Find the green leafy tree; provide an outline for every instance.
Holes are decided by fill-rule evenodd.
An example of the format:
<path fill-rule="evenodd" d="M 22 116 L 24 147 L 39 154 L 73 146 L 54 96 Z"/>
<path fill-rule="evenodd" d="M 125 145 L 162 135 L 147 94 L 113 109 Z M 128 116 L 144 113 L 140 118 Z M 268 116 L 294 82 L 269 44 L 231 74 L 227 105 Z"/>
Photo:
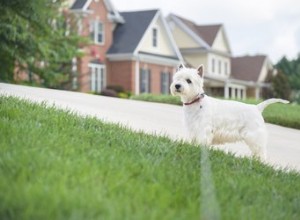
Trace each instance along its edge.
<path fill-rule="evenodd" d="M 289 82 L 292 89 L 293 90 L 300 90 L 300 53 L 297 58 L 293 60 L 289 60 L 285 57 L 284 57 L 276 64 L 276 68 L 280 71 L 287 76 Z"/>
<path fill-rule="evenodd" d="M 0 58 L 1 63 L 0 68 L 0 80 L 10 82 L 14 81 L 15 72 L 27 71 L 31 77 L 34 74 L 38 76 L 40 82 L 43 86 L 55 88 L 62 88 L 69 83 L 72 77 L 71 64 L 72 58 L 82 55 L 78 51 L 78 45 L 86 41 L 76 33 L 76 29 L 70 28 L 68 31 L 67 26 L 72 27 L 72 22 L 75 18 L 63 12 L 64 5 L 66 4 L 66 0 L 11 0 L 0 0 Z M 66 23 L 68 19 L 70 23 Z M 34 78 L 28 77 L 32 80 Z"/>
<path fill-rule="evenodd" d="M 288 100 L 290 100 L 291 93 L 291 89 L 290 84 L 288 80 L 288 77 L 280 71 L 275 75 L 277 76 L 273 76 L 271 81 L 272 83 L 273 93 L 274 97 L 281 98 Z"/>

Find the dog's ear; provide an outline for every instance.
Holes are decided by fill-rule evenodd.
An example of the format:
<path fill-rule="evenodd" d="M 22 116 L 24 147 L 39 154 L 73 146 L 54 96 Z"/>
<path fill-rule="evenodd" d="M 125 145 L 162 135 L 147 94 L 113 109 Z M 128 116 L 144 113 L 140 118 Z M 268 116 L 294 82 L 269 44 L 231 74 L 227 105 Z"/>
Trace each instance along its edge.
<path fill-rule="evenodd" d="M 203 78 L 204 73 L 204 69 L 203 65 L 200 65 L 197 70 L 198 75 L 202 78 Z"/>
<path fill-rule="evenodd" d="M 184 64 L 181 63 L 178 67 L 177 71 L 178 70 L 182 70 L 180 69 L 185 68 Z"/>

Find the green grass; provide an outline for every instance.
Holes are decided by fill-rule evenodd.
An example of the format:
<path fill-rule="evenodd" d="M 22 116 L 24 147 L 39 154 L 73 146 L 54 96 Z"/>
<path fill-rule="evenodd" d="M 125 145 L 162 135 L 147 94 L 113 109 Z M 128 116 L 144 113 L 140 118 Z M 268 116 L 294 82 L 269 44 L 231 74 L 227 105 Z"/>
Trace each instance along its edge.
<path fill-rule="evenodd" d="M 160 103 L 173 104 L 178 105 L 182 105 L 182 104 L 179 97 L 177 97 L 169 95 L 157 95 L 145 93 L 138 95 L 134 95 L 130 97 L 130 99 L 142 101 L 155 102 Z"/>
<path fill-rule="evenodd" d="M 293 128 L 300 129 L 300 105 L 294 104 L 287 104 L 289 105 L 281 104 L 272 104 L 265 109 L 263 113 L 263 116 L 266 122 L 284 126 L 287 127 Z M 182 104 L 179 98 L 174 96 L 166 95 L 165 95 L 140 94 L 142 95 L 136 95 L 131 97 L 132 99 L 137 100 L 153 102 L 164 103 L 169 104 L 182 105 Z M 249 104 L 257 104 L 261 101 L 251 100 L 252 99 L 248 100 L 242 101 Z"/>
<path fill-rule="evenodd" d="M 0 219 L 36 220 L 59 219 L 187 219 L 198 219 L 202 216 L 201 209 L 205 187 L 201 185 L 201 177 L 205 176 L 200 166 L 201 148 L 178 142 L 174 142 L 164 137 L 156 137 L 139 133 L 134 133 L 117 125 L 105 124 L 94 118 L 82 118 L 71 113 L 17 99 L 0 96 Z M 281 170 L 275 170 L 256 161 L 236 158 L 218 151 L 208 151 L 211 165 L 212 178 L 215 184 L 215 192 L 222 219 L 300 219 L 300 174 L 293 172 L 288 173 Z"/>

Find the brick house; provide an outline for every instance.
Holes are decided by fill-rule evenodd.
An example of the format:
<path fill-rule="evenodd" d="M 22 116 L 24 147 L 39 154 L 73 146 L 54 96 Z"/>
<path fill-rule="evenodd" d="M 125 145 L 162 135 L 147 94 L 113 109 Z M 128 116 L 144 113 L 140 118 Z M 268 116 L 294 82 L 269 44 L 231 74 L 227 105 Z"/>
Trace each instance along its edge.
<path fill-rule="evenodd" d="M 168 94 L 171 76 L 175 69 L 182 60 L 182 58 L 167 24 L 160 10 L 137 11 L 120 13 L 116 11 L 110 0 L 76 0 L 70 2 L 70 12 L 76 16 L 78 21 L 78 31 L 83 36 L 89 37 L 93 43 L 80 49 L 86 54 L 81 58 L 74 60 L 78 74 L 76 80 L 79 85 L 79 90 L 83 92 L 99 92 L 104 89 L 108 85 L 117 85 L 122 86 L 125 90 L 130 91 L 134 94 L 145 93 L 152 93 L 157 94 L 161 93 Z"/>
<path fill-rule="evenodd" d="M 266 81 L 269 74 L 277 74 L 267 56 L 261 55 L 254 56 L 234 57 L 232 55 L 229 42 L 226 33 L 224 26 L 222 24 L 210 25 L 199 25 L 185 18 L 183 18 L 174 14 L 170 14 L 167 18 L 167 20 L 176 43 L 184 59 L 185 63 L 192 67 L 198 67 L 199 64 L 204 64 L 205 70 L 204 78 L 205 76 L 205 90 L 208 94 L 228 98 L 236 98 L 243 99 L 247 97 L 252 97 L 257 99 L 262 97 L 262 93 L 263 89 L 270 86 Z"/>

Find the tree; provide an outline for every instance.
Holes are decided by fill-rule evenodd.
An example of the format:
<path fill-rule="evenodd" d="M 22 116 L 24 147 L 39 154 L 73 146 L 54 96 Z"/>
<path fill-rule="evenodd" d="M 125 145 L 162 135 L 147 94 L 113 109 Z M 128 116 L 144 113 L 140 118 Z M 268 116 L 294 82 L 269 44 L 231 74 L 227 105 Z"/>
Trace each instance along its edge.
<path fill-rule="evenodd" d="M 71 62 L 72 58 L 82 55 L 78 52 L 78 45 L 85 41 L 82 37 L 78 36 L 76 30 L 70 29 L 68 35 L 66 32 L 66 20 L 72 15 L 66 15 L 62 9 L 67 0 L 12 0 L 0 0 L 0 38 L 1 42 L 0 47 L 0 57 L 1 61 L 0 70 L 0 81 L 13 81 L 16 70 L 25 71 L 38 75 L 42 85 L 49 87 L 60 88 L 70 80 L 71 68 Z"/>
<path fill-rule="evenodd" d="M 297 58 L 293 60 L 289 60 L 285 57 L 284 57 L 276 64 L 276 68 L 280 71 L 287 76 L 289 82 L 292 89 L 295 90 L 300 90 L 300 53 Z"/>
<path fill-rule="evenodd" d="M 281 98 L 288 100 L 290 100 L 291 93 L 291 89 L 287 76 L 280 71 L 277 71 L 279 72 L 275 75 L 277 76 L 273 76 L 271 82 L 272 80 L 272 84 L 273 92 L 274 97 Z"/>

